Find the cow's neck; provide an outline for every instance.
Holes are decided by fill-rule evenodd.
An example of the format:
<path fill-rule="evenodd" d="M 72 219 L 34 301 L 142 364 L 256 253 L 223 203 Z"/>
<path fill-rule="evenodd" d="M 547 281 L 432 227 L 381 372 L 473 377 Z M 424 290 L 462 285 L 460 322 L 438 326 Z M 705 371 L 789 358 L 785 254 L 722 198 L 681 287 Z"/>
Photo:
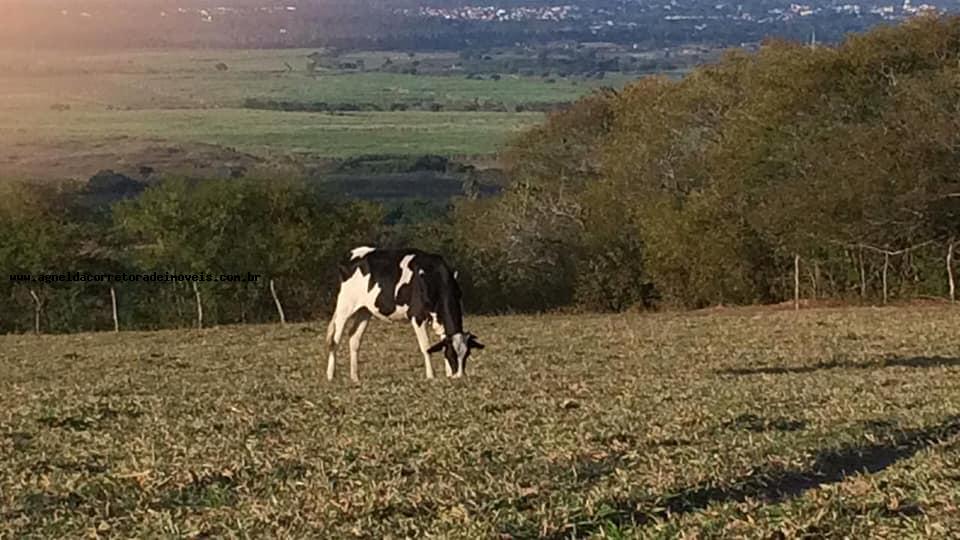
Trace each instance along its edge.
<path fill-rule="evenodd" d="M 445 336 L 448 337 L 458 334 L 463 333 L 462 312 L 460 302 L 452 298 L 441 300 L 437 313 L 438 322 L 443 326 Z"/>

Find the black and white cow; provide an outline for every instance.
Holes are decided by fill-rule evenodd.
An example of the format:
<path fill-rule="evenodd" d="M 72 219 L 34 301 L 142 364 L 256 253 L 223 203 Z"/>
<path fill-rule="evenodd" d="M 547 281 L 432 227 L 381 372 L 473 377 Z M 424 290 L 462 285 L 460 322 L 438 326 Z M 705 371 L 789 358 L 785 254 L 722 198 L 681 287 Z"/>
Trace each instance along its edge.
<path fill-rule="evenodd" d="M 327 330 L 326 342 L 328 351 L 327 379 L 332 380 L 335 368 L 335 350 L 346 330 L 349 337 L 350 377 L 354 382 L 358 381 L 357 371 L 358 353 L 364 331 L 371 317 L 390 322 L 408 320 L 412 323 L 424 361 L 427 379 L 435 378 L 430 355 L 443 349 L 447 376 L 460 377 L 464 374 L 466 361 L 472 349 L 484 349 L 475 336 L 463 330 L 461 292 L 454 273 L 441 256 L 414 249 L 381 249 L 363 246 L 355 248 L 338 266 L 341 281 L 335 311 Z M 429 342 L 428 325 L 440 337 L 440 341 L 431 347 Z"/>

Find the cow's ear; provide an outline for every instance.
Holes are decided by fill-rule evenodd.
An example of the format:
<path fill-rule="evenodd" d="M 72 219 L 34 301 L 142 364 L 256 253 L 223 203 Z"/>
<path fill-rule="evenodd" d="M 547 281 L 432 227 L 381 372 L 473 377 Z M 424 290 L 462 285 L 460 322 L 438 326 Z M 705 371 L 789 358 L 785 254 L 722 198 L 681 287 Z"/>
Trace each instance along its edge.
<path fill-rule="evenodd" d="M 427 351 L 428 354 L 432 354 L 440 351 L 444 348 L 445 344 L 445 341 L 441 341 L 436 344 L 430 347 Z"/>
<path fill-rule="evenodd" d="M 477 340 L 475 336 L 471 334 L 468 340 L 468 346 L 471 348 L 481 350 L 485 348 L 485 346 Z"/>

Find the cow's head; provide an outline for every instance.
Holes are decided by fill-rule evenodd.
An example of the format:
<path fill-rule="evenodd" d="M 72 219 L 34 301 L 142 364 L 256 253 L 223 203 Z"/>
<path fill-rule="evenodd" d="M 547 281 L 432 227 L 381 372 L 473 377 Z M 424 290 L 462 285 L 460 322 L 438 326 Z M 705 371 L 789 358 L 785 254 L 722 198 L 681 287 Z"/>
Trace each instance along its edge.
<path fill-rule="evenodd" d="M 455 376 L 461 376 L 465 373 L 466 361 L 473 349 L 484 349 L 484 345 L 478 341 L 476 336 L 468 332 L 466 333 L 459 333 L 444 337 L 441 341 L 429 348 L 427 352 L 431 354 L 443 350 L 445 358 L 449 365 Z"/>

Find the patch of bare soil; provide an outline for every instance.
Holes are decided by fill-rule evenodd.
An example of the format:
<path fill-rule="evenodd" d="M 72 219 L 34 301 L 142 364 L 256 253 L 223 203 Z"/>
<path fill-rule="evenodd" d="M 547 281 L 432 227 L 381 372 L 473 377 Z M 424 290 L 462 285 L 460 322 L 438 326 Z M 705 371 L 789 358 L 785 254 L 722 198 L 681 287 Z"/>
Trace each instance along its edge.
<path fill-rule="evenodd" d="M 47 180 L 64 179 L 85 180 L 102 170 L 109 169 L 132 177 L 147 178 L 157 175 L 177 175 L 200 176 L 207 178 L 222 178 L 242 175 L 250 169 L 266 163 L 268 159 L 216 145 L 192 143 L 183 144 L 157 140 L 132 139 L 127 137 L 117 137 L 101 141 L 86 143 L 75 143 L 54 147 L 38 144 L 0 145 L 0 178 L 38 179 Z"/>
<path fill-rule="evenodd" d="M 870 303 L 859 303 L 850 301 L 827 299 L 801 299 L 799 303 L 800 310 L 848 310 L 852 308 L 922 308 L 941 307 L 950 303 L 946 298 L 925 297 L 915 299 L 891 300 L 885 305 Z M 739 306 L 729 306 L 721 305 L 708 307 L 685 312 L 690 315 L 755 315 L 795 310 L 795 303 L 791 300 L 774 304 L 763 304 Z"/>

